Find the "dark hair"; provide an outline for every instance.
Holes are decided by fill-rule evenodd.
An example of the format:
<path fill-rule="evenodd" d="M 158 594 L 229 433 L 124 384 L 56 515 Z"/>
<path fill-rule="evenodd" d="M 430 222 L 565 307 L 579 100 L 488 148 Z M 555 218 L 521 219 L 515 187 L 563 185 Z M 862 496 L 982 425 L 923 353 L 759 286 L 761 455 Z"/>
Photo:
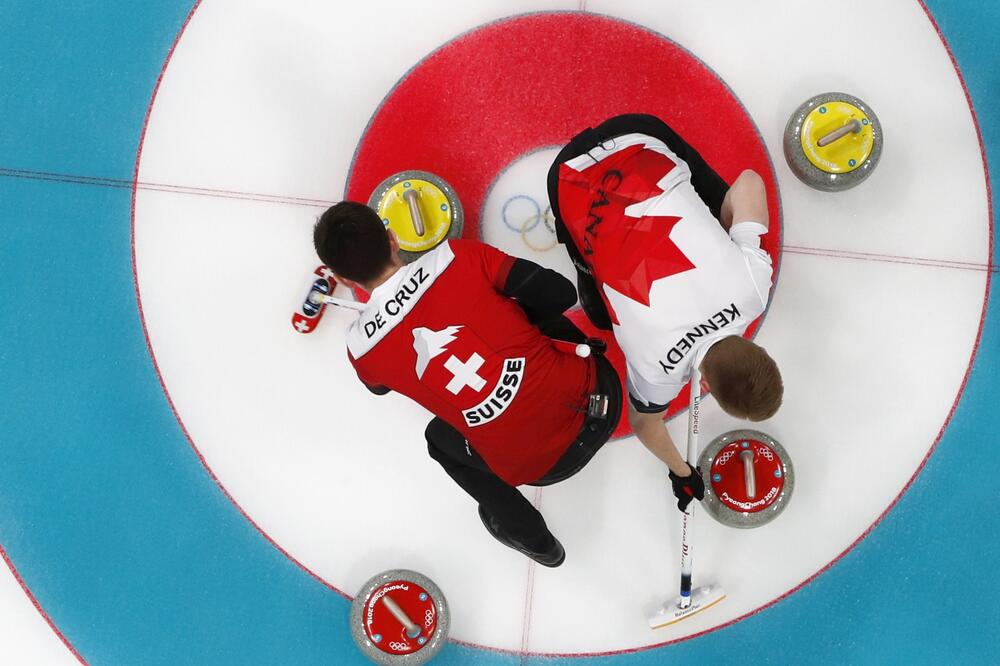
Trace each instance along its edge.
<path fill-rule="evenodd" d="M 313 231 L 314 246 L 321 261 L 333 270 L 335 274 L 360 283 L 368 283 L 379 277 L 391 262 L 391 249 L 388 234 L 381 220 L 374 210 L 363 204 L 350 201 L 342 201 L 329 208 L 318 220 Z"/>
<path fill-rule="evenodd" d="M 713 345 L 705 355 L 702 367 L 712 393 L 723 410 L 733 416 L 759 422 L 773 416 L 781 405 L 783 394 L 783 382 L 776 364 L 763 348 L 739 336 L 725 337 Z"/>

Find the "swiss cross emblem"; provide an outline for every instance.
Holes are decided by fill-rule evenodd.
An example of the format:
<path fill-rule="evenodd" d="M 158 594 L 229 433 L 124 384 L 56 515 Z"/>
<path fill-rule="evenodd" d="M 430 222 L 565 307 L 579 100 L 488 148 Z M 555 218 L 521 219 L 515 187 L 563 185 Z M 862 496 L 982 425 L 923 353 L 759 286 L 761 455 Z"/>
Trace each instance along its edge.
<path fill-rule="evenodd" d="M 477 334 L 461 326 L 456 325 L 437 330 L 421 327 L 412 330 L 416 355 L 415 371 L 418 379 L 454 406 L 460 409 L 466 425 L 471 428 L 485 425 L 501 417 L 514 401 L 524 380 L 526 364 L 524 357 L 502 358 L 496 355 Z"/>
<path fill-rule="evenodd" d="M 420 381 L 449 398 L 449 402 L 464 403 L 472 401 L 497 379 L 499 372 L 500 360 L 480 337 L 463 326 L 449 326 L 439 330 L 421 327 L 412 330 L 416 355 L 415 371 Z"/>

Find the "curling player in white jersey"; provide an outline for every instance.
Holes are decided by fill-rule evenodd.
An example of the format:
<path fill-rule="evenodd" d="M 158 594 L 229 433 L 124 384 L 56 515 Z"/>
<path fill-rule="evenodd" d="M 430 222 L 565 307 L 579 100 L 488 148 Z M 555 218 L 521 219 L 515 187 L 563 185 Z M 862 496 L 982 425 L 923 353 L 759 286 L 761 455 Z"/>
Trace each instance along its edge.
<path fill-rule="evenodd" d="M 729 186 L 692 148 L 657 117 L 634 114 L 615 117 L 576 136 L 558 155 L 548 174 L 548 190 L 559 240 L 564 243 L 577 269 L 581 304 L 594 325 L 613 332 L 626 357 L 630 425 L 643 444 L 670 468 L 669 477 L 682 512 L 693 498 L 704 497 L 704 482 L 678 451 L 662 422 L 666 411 L 690 376 L 695 363 L 702 373 L 701 389 L 710 391 L 727 414 L 757 422 L 771 417 L 781 405 L 783 386 L 778 367 L 764 349 L 743 337 L 748 325 L 764 311 L 772 282 L 771 258 L 760 247 L 760 236 L 769 230 L 765 187 L 759 175 L 747 169 Z"/>

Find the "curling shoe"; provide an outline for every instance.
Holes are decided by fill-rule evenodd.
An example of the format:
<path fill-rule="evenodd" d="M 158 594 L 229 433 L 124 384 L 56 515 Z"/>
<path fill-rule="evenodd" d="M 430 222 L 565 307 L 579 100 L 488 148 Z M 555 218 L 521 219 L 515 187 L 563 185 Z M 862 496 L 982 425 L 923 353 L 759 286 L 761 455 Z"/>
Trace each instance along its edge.
<path fill-rule="evenodd" d="M 565 559 L 565 551 L 559 540 L 552 536 L 553 545 L 543 552 L 537 552 L 528 548 L 507 534 L 503 530 L 493 517 L 480 505 L 478 510 L 481 519 L 488 532 L 501 543 L 529 557 L 544 566 L 553 568 L 561 565 Z"/>

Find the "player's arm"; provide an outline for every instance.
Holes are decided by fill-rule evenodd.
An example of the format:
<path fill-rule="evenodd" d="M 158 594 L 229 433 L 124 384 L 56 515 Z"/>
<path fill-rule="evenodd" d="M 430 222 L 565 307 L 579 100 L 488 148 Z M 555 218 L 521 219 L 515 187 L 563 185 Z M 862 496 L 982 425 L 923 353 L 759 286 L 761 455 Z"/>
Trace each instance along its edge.
<path fill-rule="evenodd" d="M 563 313 L 576 303 L 577 295 L 572 283 L 556 271 L 544 268 L 528 260 L 513 257 L 485 244 L 478 243 L 474 247 L 478 248 L 483 261 L 483 268 L 498 293 L 514 300 L 525 313 L 529 321 L 540 329 L 547 337 L 575 342 L 583 342 L 587 338 Z"/>
<path fill-rule="evenodd" d="M 691 469 L 676 447 L 663 421 L 667 409 L 653 413 L 641 412 L 636 409 L 634 405 L 630 404 L 628 414 L 629 423 L 633 431 L 645 447 L 659 459 L 667 465 L 671 472 L 682 478 L 691 474 Z"/>
<path fill-rule="evenodd" d="M 685 511 L 689 503 L 694 499 L 702 500 L 704 496 L 704 483 L 699 472 L 691 468 L 676 447 L 663 421 L 666 411 L 665 407 L 660 411 L 651 413 L 638 411 L 630 399 L 628 416 L 630 425 L 641 442 L 659 459 L 666 464 L 670 471 L 669 475 L 674 495 L 678 501 L 678 510 Z"/>
<path fill-rule="evenodd" d="M 728 232 L 734 222 L 752 221 L 768 228 L 767 194 L 763 179 L 755 172 L 751 170 L 744 170 L 728 190 L 723 201 L 720 214 L 720 222 L 723 228 Z"/>
<path fill-rule="evenodd" d="M 544 268 L 526 259 L 514 258 L 500 292 L 504 295 L 515 299 L 527 315 L 529 320 L 536 325 L 547 320 L 561 315 L 576 303 L 577 295 L 573 285 L 569 280 L 556 271 Z"/>
<path fill-rule="evenodd" d="M 504 295 L 514 298 L 519 305 L 525 312 L 530 322 L 538 327 L 545 336 L 554 339 L 580 343 L 586 340 L 585 334 L 572 322 L 563 313 L 576 303 L 577 295 L 572 283 L 558 272 L 544 268 L 530 261 L 518 258 L 513 261 L 502 291 Z"/>

